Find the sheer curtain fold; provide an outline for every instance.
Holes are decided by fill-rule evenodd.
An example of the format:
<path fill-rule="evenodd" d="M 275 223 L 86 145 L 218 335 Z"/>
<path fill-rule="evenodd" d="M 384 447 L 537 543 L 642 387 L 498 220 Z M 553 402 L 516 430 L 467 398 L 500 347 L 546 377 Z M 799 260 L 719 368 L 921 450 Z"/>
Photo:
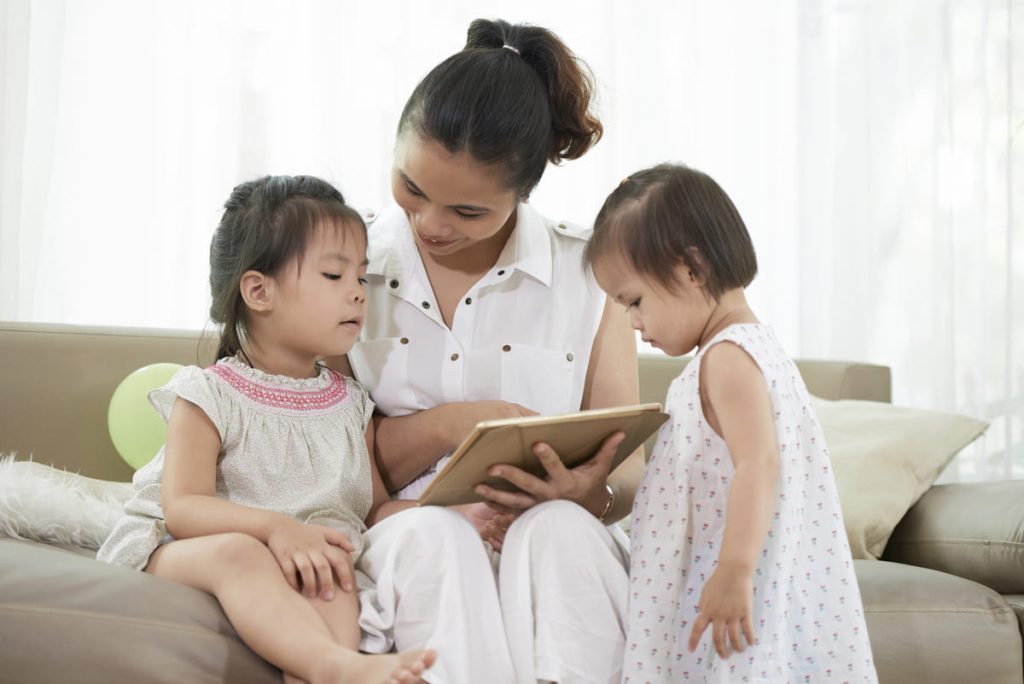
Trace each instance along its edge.
<path fill-rule="evenodd" d="M 583 159 L 550 170 L 530 200 L 550 216 L 588 223 L 609 190 L 631 171 L 664 160 L 682 161 L 712 173 L 732 196 L 752 231 L 762 270 L 749 296 L 797 356 L 867 360 L 892 366 L 896 402 L 984 417 L 993 427 L 945 476 L 954 480 L 1024 477 L 1024 98 L 1024 0 L 781 0 L 775 3 L 698 0 L 633 3 L 520 1 L 513 12 L 497 2 L 457 2 L 429 7 L 405 3 L 232 1 L 159 3 L 130 0 L 0 0 L 0 319 L 201 328 L 206 322 L 206 248 L 222 202 L 235 182 L 267 173 L 314 173 L 335 182 L 357 207 L 380 207 L 389 200 L 390 153 L 401 105 L 425 71 L 462 45 L 470 19 L 490 15 L 552 27 L 593 67 L 606 139 Z"/>

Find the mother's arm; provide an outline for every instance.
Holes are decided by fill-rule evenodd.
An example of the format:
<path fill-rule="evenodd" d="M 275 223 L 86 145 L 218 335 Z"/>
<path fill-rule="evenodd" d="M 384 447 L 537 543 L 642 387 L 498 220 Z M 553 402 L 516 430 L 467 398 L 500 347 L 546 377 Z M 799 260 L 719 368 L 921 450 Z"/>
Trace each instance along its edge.
<path fill-rule="evenodd" d="M 481 484 L 475 490 L 501 512 L 512 513 L 526 509 L 541 501 L 564 499 L 574 501 L 608 524 L 628 515 L 645 466 L 642 447 L 626 458 L 613 473 L 607 471 L 620 440 L 613 435 L 606 440 L 595 456 L 575 468 L 566 469 L 548 445 L 535 447 L 535 452 L 547 471 L 547 476 L 542 479 L 513 466 L 497 466 L 489 471 L 492 476 L 503 477 L 516 486 L 520 491 L 504 491 Z M 585 382 L 582 409 L 594 409 L 636 404 L 639 398 L 637 358 L 635 340 L 625 312 L 608 299 L 593 345 Z M 605 512 L 610 502 L 606 484 L 613 489 L 612 507 Z"/>
<path fill-rule="evenodd" d="M 628 312 L 608 297 L 600 325 L 596 335 L 588 368 L 582 403 L 582 409 L 594 409 L 635 404 L 639 403 L 639 380 L 635 334 L 629 322 Z M 609 524 L 628 515 L 632 508 L 634 496 L 645 469 L 644 450 L 642 445 L 628 457 L 609 475 L 607 482 L 614 492 L 614 504 L 603 520 Z M 600 493 L 598 515 L 607 503 L 607 494 Z M 591 511 L 596 508 L 584 505 Z"/>
<path fill-rule="evenodd" d="M 430 467 L 444 454 L 458 446 L 480 421 L 521 416 L 535 415 L 535 412 L 518 405 L 502 401 L 478 401 L 449 403 L 400 417 L 374 416 L 375 438 L 373 452 L 387 491 L 393 493 L 405 486 Z M 329 365 L 336 370 L 349 376 L 353 376 L 347 357 L 335 357 L 329 360 Z"/>

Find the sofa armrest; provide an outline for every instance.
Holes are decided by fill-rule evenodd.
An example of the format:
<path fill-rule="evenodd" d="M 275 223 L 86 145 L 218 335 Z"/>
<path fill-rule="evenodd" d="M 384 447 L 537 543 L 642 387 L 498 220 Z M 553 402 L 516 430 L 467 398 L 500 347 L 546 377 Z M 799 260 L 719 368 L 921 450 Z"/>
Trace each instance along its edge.
<path fill-rule="evenodd" d="M 885 549 L 883 559 L 916 565 L 946 572 L 981 583 L 1003 594 L 1024 594 L 1024 479 L 1000 482 L 934 485 L 908 512 L 896 528 Z"/>
<path fill-rule="evenodd" d="M 865 363 L 798 359 L 796 363 L 803 379 L 811 394 L 829 400 L 860 400 L 890 403 L 891 399 L 891 372 L 889 367 Z"/>

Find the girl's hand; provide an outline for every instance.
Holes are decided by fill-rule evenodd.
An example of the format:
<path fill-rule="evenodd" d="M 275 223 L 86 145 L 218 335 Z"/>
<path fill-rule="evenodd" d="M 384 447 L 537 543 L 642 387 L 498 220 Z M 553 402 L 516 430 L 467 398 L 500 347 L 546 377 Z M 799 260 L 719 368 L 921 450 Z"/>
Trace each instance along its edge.
<path fill-rule="evenodd" d="M 452 508 L 465 516 L 478 532 L 483 540 L 492 546 L 495 551 L 501 551 L 504 539 L 508 529 L 517 516 L 516 514 L 503 514 L 499 513 L 485 503 L 452 506 Z"/>
<path fill-rule="evenodd" d="M 537 443 L 533 449 L 546 472 L 546 478 L 540 479 L 514 466 L 504 465 L 495 466 L 488 473 L 493 477 L 502 477 L 519 488 L 522 492 L 504 492 L 479 483 L 474 490 L 486 499 L 486 503 L 500 513 L 517 514 L 540 502 L 561 499 L 574 501 L 595 515 L 599 515 L 608 499 L 605 485 L 609 474 L 611 462 L 619 445 L 625 437 L 625 433 L 617 432 L 606 439 L 597 453 L 584 463 L 572 469 L 566 468 L 557 453 L 546 443 Z"/>
<path fill-rule="evenodd" d="M 352 590 L 354 573 L 351 554 L 355 548 L 345 534 L 330 527 L 303 523 L 287 517 L 276 525 L 268 536 L 267 545 L 280 565 L 287 581 L 295 590 L 312 599 L 318 596 L 324 600 L 332 600 L 334 595 L 335 575 L 342 590 L 347 592 Z"/>
<path fill-rule="evenodd" d="M 755 641 L 752 625 L 752 593 L 753 589 L 750 574 L 740 571 L 733 571 L 719 567 L 714 572 L 705 585 L 699 601 L 700 612 L 692 630 L 688 645 L 690 653 L 695 650 L 706 628 L 711 624 L 713 643 L 716 651 L 721 658 L 725 659 L 733 652 L 742 652 L 745 647 L 741 639 L 741 630 L 747 645 L 753 645 Z"/>

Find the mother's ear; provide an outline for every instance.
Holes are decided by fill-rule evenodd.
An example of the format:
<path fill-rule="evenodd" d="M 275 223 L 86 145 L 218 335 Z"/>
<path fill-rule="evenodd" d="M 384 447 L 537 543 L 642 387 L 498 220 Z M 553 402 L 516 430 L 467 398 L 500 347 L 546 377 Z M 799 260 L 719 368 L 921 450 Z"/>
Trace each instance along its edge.
<path fill-rule="evenodd" d="M 260 313 L 269 312 L 273 307 L 274 283 L 272 279 L 257 271 L 251 270 L 245 272 L 242 276 L 239 284 L 240 294 L 248 309 L 254 312 Z"/>

